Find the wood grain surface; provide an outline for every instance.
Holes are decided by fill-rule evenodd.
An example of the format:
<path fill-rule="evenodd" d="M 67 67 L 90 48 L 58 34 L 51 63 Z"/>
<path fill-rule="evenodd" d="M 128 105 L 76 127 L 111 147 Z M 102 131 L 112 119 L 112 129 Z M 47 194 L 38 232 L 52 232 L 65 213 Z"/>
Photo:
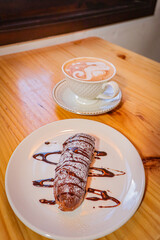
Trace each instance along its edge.
<path fill-rule="evenodd" d="M 5 191 L 5 171 L 10 158 L 13 152 L 20 142 L 29 134 L 40 127 L 46 124 L 57 120 L 75 118 L 81 118 L 95 120 L 106 124 L 116 129 L 126 136 L 134 145 L 137 149 L 141 157 L 144 164 L 146 176 L 146 186 L 143 200 L 139 208 L 129 221 L 120 228 L 107 236 L 101 238 L 101 240 L 134 240 L 149 239 L 160 240 L 160 204 L 159 200 L 160 192 L 160 119 L 160 64 L 144 57 L 101 39 L 93 37 L 60 45 L 0 57 L 0 239 L 7 240 L 11 239 L 16 240 L 41 240 L 47 239 L 39 235 L 28 228 L 19 220 L 12 210 L 8 202 Z M 113 63 L 117 69 L 117 73 L 114 79 L 118 82 L 123 95 L 121 104 L 115 109 L 108 113 L 95 116 L 82 116 L 64 110 L 55 103 L 52 98 L 52 90 L 56 83 L 63 79 L 63 75 L 60 68 L 63 62 L 74 57 L 81 57 L 84 56 L 90 56 L 103 58 Z"/>

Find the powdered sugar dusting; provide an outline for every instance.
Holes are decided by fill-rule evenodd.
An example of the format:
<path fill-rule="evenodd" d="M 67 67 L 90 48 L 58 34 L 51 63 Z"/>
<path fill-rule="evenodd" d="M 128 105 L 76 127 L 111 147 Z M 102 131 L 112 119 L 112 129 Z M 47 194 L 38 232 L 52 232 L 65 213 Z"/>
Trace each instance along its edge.
<path fill-rule="evenodd" d="M 76 206 L 79 202 L 81 202 L 83 198 L 85 193 L 85 189 L 87 181 L 89 167 L 94 153 L 95 141 L 93 137 L 89 135 L 85 134 L 76 134 L 65 141 L 63 145 L 63 149 L 60 160 L 57 166 L 56 171 L 54 185 L 54 192 L 55 198 L 57 202 L 61 208 L 68 208 L 70 204 L 71 197 L 75 196 L 76 198 L 75 202 Z M 65 201 L 61 202 L 61 195 L 63 199 L 63 196 L 65 193 Z M 66 209 L 61 209 L 64 210 Z"/>

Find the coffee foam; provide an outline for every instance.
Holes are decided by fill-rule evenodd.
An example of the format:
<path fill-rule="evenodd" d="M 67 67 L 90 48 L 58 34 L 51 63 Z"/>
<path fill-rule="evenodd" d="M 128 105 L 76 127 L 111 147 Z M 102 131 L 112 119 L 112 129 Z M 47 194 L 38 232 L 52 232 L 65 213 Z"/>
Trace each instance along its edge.
<path fill-rule="evenodd" d="M 76 79 L 90 81 L 98 81 L 103 80 L 109 78 L 113 75 L 114 72 L 114 68 L 108 62 L 101 60 L 102 61 L 92 58 L 94 59 L 87 59 L 83 58 L 81 59 L 75 59 L 66 63 L 64 67 L 64 72 L 65 70 L 66 74 Z"/>

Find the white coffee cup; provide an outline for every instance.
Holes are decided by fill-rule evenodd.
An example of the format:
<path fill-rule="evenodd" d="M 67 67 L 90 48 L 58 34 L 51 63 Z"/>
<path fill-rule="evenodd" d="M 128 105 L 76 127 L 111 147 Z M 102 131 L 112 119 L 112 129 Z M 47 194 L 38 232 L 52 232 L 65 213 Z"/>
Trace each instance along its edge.
<path fill-rule="evenodd" d="M 76 96 L 77 101 L 81 103 L 82 104 L 91 104 L 98 100 L 99 99 L 109 99 L 113 98 L 117 95 L 119 91 L 119 87 L 117 83 L 115 81 L 111 81 L 111 79 L 115 76 L 116 72 L 116 70 L 115 66 L 111 63 L 105 60 L 100 58 L 88 57 L 81 57 L 79 58 L 74 58 L 67 61 L 62 65 L 62 71 L 64 75 L 67 82 L 67 84 L 70 89 Z M 109 92 L 109 94 L 106 93 Z"/>

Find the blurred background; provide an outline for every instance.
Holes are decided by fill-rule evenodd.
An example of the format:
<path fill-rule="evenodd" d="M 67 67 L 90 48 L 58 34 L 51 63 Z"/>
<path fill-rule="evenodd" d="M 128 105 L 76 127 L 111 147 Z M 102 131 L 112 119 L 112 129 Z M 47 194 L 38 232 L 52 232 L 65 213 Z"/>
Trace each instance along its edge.
<path fill-rule="evenodd" d="M 97 36 L 147 57 L 160 62 L 160 0 L 92 0 L 58 0 L 60 1 L 50 0 L 0 0 L 0 55 L 16 52 L 58 44 L 93 36 Z"/>

